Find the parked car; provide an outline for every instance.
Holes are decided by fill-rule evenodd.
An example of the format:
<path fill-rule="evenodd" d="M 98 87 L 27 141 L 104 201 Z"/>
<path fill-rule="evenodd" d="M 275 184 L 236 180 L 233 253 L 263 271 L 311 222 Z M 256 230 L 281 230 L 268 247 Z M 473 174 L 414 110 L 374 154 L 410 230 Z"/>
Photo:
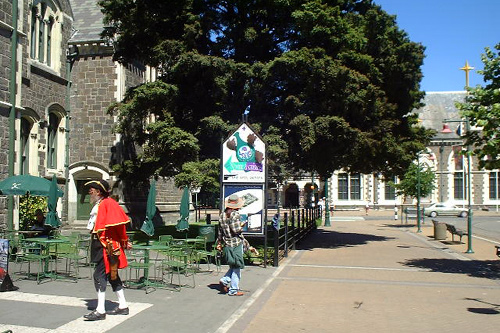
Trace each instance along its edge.
<path fill-rule="evenodd" d="M 447 203 L 436 203 L 424 208 L 424 216 L 435 217 L 439 215 L 443 216 L 446 215 L 450 216 L 467 217 L 468 213 L 467 208 L 459 207 L 455 205 Z"/>

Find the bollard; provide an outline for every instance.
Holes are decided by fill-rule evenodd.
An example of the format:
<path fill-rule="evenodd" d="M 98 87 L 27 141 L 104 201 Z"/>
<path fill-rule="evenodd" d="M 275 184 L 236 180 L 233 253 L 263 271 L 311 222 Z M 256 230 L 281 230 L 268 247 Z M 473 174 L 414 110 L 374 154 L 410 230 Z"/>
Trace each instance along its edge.
<path fill-rule="evenodd" d="M 398 209 L 396 205 L 395 204 L 394 211 L 394 220 L 398 220 Z"/>

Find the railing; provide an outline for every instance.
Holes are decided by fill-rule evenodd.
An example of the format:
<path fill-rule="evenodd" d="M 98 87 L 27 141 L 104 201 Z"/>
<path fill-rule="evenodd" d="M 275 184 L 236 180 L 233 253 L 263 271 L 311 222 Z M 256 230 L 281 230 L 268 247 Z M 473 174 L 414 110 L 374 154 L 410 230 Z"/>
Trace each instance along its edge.
<path fill-rule="evenodd" d="M 273 228 L 272 238 L 274 246 L 273 261 L 273 266 L 278 267 L 280 260 L 287 257 L 289 251 L 296 248 L 296 244 L 302 240 L 312 231 L 317 228 L 316 220 L 321 217 L 321 213 L 319 207 L 315 208 L 304 208 L 292 209 L 288 212 L 285 211 L 283 221 L 279 229 Z"/>

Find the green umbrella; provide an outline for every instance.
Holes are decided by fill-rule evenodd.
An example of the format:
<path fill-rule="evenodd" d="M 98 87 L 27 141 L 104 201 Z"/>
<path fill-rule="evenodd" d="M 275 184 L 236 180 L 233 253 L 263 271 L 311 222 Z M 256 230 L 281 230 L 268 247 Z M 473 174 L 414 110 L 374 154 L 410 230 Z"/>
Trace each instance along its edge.
<path fill-rule="evenodd" d="M 154 179 L 153 179 L 151 183 L 149 192 L 147 200 L 146 213 L 146 217 L 141 228 L 141 230 L 149 236 L 153 236 L 154 234 L 154 230 L 153 217 L 155 216 L 156 212 L 156 207 L 155 203 L 156 197 L 156 183 Z"/>
<path fill-rule="evenodd" d="M 190 200 L 189 196 L 190 196 L 188 187 L 186 186 L 184 189 L 180 205 L 180 217 L 178 221 L 177 220 L 176 230 L 179 231 L 187 230 L 189 229 L 189 225 L 188 221 L 189 217 L 189 206 Z"/>
<path fill-rule="evenodd" d="M 51 188 L 51 182 L 45 178 L 28 175 L 15 175 L 7 178 L 0 182 L 0 190 L 1 194 L 6 195 L 26 195 L 26 194 L 38 196 L 49 196 L 50 186 Z M 62 197 L 64 193 L 56 186 L 57 193 L 56 194 L 57 197 Z"/>
<path fill-rule="evenodd" d="M 48 212 L 45 220 L 45 224 L 51 226 L 54 228 L 60 227 L 61 223 L 56 210 L 58 197 L 58 189 L 56 177 L 57 176 L 53 175 L 48 196 Z"/>

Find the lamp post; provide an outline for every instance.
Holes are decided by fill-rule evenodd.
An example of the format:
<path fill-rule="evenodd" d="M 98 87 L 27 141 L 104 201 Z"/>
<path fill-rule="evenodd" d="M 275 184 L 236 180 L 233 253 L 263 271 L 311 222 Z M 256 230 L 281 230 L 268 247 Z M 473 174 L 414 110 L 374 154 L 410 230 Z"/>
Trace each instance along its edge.
<path fill-rule="evenodd" d="M 467 175 L 466 179 L 467 195 L 468 208 L 467 219 L 467 228 L 468 248 L 466 253 L 475 253 L 472 249 L 472 212 L 471 193 L 471 189 L 472 185 L 471 180 L 471 161 L 469 145 L 466 146 L 467 166 Z M 444 122 L 452 122 L 465 123 L 466 133 L 470 130 L 470 127 L 468 117 L 463 120 L 444 120 Z M 448 126 L 443 126 L 442 133 L 453 133 Z"/>
<path fill-rule="evenodd" d="M 466 184 L 467 188 L 468 212 L 467 217 L 467 231 L 468 247 L 466 253 L 474 253 L 472 246 L 472 214 L 471 193 L 471 189 L 472 185 L 471 180 L 471 164 L 470 149 L 469 145 L 466 146 L 467 164 L 467 180 Z M 466 91 L 469 86 L 469 72 L 475 68 L 470 66 L 466 60 L 465 66 L 459 69 L 464 71 L 466 75 Z M 463 120 L 444 120 L 444 122 L 457 122 L 461 123 L 465 122 L 465 130 L 467 134 L 470 129 L 470 125 L 468 117 Z M 443 125 L 443 129 L 442 133 L 452 133 L 448 126 L 447 131 Z"/>
<path fill-rule="evenodd" d="M 420 152 L 418 152 L 417 155 L 417 233 L 421 233 L 422 232 L 421 227 L 421 221 L 420 202 L 420 192 L 421 188 L 420 179 Z"/>
<path fill-rule="evenodd" d="M 330 225 L 331 227 L 330 214 L 329 195 L 328 187 L 329 177 L 326 177 L 325 182 L 325 223 L 324 225 L 329 227 Z"/>

